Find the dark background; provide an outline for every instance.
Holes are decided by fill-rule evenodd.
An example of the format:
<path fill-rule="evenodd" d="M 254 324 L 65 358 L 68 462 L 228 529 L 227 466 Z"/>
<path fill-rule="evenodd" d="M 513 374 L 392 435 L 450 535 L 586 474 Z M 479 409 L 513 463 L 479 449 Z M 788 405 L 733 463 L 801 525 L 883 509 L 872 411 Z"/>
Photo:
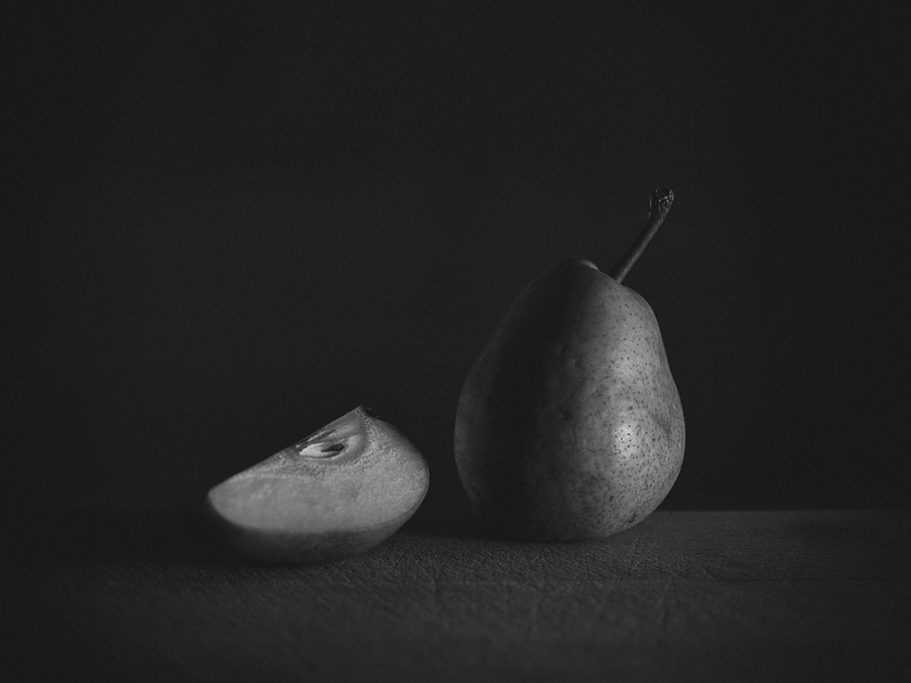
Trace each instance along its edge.
<path fill-rule="evenodd" d="M 845 10 L 775 12 L 762 3 L 725 3 L 712 12 L 677 3 L 542 4 L 525 2 L 227 3 L 27 5 L 7 17 L 5 69 L 12 78 L 7 225 L 8 363 L 4 465 L 8 505 L 151 507 L 196 505 L 210 486 L 365 402 L 411 437 L 431 462 L 430 504 L 462 500 L 450 444 L 460 381 L 519 288 L 562 257 L 583 255 L 608 269 L 635 236 L 653 186 L 672 185 L 678 198 L 668 222 L 625 283 L 646 297 L 657 313 L 687 416 L 687 453 L 682 473 L 665 506 L 681 508 L 905 507 L 909 484 L 905 253 L 908 132 L 906 24 L 873 3 Z"/>

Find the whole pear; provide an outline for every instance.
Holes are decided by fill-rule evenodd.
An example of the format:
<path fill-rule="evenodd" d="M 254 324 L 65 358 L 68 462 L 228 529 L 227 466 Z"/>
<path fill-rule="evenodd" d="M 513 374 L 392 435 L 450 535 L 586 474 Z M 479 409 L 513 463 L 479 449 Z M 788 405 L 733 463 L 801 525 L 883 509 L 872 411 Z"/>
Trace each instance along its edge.
<path fill-rule="evenodd" d="M 653 192 L 650 217 L 636 242 L 608 276 L 588 260 L 576 259 L 563 262 L 534 280 L 517 298 L 472 367 L 461 390 L 455 424 L 455 462 L 468 497 L 487 521 L 509 536 L 538 540 L 572 540 L 600 538 L 625 530 L 647 517 L 666 497 L 681 470 L 685 440 L 684 415 L 655 314 L 643 297 L 620 283 L 665 218 L 673 199 L 672 190 Z"/>
<path fill-rule="evenodd" d="M 251 559 L 276 563 L 315 564 L 335 561 L 367 551 L 387 538 L 411 517 L 423 500 L 429 485 L 429 470 L 423 456 L 398 430 L 361 405 L 299 441 L 213 487 L 206 497 L 207 510 L 231 548 Z"/>

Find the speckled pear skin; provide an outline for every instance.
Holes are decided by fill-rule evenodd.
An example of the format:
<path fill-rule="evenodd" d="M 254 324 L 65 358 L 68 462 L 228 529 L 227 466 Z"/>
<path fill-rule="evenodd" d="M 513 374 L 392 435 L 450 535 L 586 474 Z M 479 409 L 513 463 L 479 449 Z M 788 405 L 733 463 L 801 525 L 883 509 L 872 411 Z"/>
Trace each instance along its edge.
<path fill-rule="evenodd" d="M 656 317 L 646 300 L 584 260 L 566 261 L 532 282 L 518 297 L 470 371 L 461 391 L 455 426 L 455 458 L 466 493 L 488 521 L 508 536 L 540 540 L 570 540 L 600 538 L 622 531 L 645 519 L 666 497 L 681 470 L 685 441 L 684 418 L 679 394 L 670 370 Z"/>

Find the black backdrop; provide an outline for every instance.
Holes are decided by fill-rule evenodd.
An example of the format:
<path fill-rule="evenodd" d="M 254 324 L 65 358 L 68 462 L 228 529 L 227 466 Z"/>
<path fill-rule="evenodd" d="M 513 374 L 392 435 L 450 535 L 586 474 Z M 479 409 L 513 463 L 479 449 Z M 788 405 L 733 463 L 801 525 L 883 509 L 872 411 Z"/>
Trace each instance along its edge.
<path fill-rule="evenodd" d="M 562 257 L 585 255 L 606 268 L 628 246 L 644 216 L 651 187 L 671 185 L 679 197 L 666 225 L 625 283 L 647 297 L 658 315 L 688 421 L 685 468 L 666 506 L 716 508 L 905 506 L 908 485 L 906 295 L 900 246 L 906 229 L 908 57 L 903 23 L 873 5 L 835 10 L 774 12 L 764 3 L 725 3 L 712 12 L 679 3 L 600 3 L 589 5 L 434 1 L 377 3 L 29 4 L 7 17 L 6 70 L 12 76 L 9 203 L 5 272 L 10 281 L 6 477 L 11 505 L 180 506 L 198 503 L 208 487 L 363 402 L 412 437 L 432 463 L 432 502 L 461 500 L 450 443 L 459 385 L 474 356 L 520 287 Z"/>

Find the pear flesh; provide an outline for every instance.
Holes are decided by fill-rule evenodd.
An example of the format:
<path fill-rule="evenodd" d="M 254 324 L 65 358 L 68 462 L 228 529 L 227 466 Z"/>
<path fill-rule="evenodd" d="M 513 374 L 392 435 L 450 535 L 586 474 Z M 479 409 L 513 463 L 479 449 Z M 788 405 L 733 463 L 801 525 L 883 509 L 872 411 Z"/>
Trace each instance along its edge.
<path fill-rule="evenodd" d="M 429 487 L 429 471 L 426 461 L 414 446 L 391 425 L 371 415 L 367 409 L 360 406 L 305 438 L 215 486 L 207 494 L 207 507 L 232 546 L 249 558 L 270 562 L 304 564 L 331 562 L 367 551 L 387 538 L 409 519 L 421 503 Z"/>
<path fill-rule="evenodd" d="M 666 497 L 681 470 L 685 440 L 684 418 L 679 394 L 673 379 L 655 314 L 645 299 L 583 259 L 566 261 L 533 281 L 518 297 L 471 369 L 460 393 L 455 426 L 455 461 L 467 495 L 488 521 L 510 536 L 539 540 L 571 540 L 601 538 L 626 529 L 646 518 Z"/>

